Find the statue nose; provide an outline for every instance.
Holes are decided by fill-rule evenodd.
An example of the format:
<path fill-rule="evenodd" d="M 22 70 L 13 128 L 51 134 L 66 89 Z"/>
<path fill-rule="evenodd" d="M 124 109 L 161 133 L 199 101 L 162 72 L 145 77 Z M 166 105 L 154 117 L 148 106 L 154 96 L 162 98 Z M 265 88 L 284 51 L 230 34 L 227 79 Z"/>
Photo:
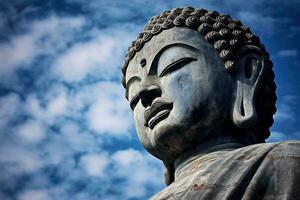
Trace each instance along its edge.
<path fill-rule="evenodd" d="M 145 107 L 147 107 L 151 105 L 154 99 L 161 96 L 161 91 L 160 87 L 155 85 L 151 85 L 151 86 L 145 88 L 140 91 L 138 95 L 140 97 L 142 105 Z"/>

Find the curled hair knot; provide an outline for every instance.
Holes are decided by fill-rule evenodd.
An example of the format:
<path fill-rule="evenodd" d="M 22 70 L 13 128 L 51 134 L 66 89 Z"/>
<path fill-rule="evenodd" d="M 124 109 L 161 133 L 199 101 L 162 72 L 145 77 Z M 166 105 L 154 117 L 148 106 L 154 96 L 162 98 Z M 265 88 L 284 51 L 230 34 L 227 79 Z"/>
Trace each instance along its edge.
<path fill-rule="evenodd" d="M 155 35 L 161 32 L 162 30 L 162 28 L 160 24 L 156 24 L 151 31 L 152 34 Z"/>
<path fill-rule="evenodd" d="M 182 16 L 177 16 L 174 20 L 174 22 L 173 20 L 174 25 L 179 26 L 184 26 L 185 24 L 185 18 L 181 17 Z"/>
<path fill-rule="evenodd" d="M 168 19 L 166 20 L 162 23 L 162 27 L 163 29 L 167 29 L 173 27 L 174 25 L 172 20 Z"/>
<path fill-rule="evenodd" d="M 207 23 L 205 23 L 201 24 L 198 28 L 198 31 L 203 35 L 205 35 L 209 32 L 214 30 L 212 26 L 211 25 Z"/>
<path fill-rule="evenodd" d="M 196 29 L 200 23 L 200 21 L 197 17 L 191 16 L 187 18 L 185 22 L 186 26 L 190 27 L 194 29 Z"/>
<path fill-rule="evenodd" d="M 150 40 L 152 36 L 152 33 L 149 31 L 145 31 L 143 35 L 143 40 L 146 42 Z"/>
<path fill-rule="evenodd" d="M 227 49 L 225 49 L 221 51 L 220 54 L 219 54 L 222 59 L 226 61 L 234 59 L 234 55 L 232 51 Z"/>
<path fill-rule="evenodd" d="M 214 43 L 214 48 L 218 50 L 219 51 L 223 50 L 221 49 L 229 48 L 229 45 L 227 41 L 223 40 L 218 40 L 218 41 Z"/>
<path fill-rule="evenodd" d="M 220 40 L 220 34 L 218 32 L 214 31 L 212 31 L 208 32 L 205 36 L 205 39 L 209 41 L 210 42 L 214 42 L 218 40 L 219 38 Z"/>
<path fill-rule="evenodd" d="M 136 40 L 134 46 L 135 51 L 139 51 L 143 46 L 144 44 L 144 40 L 141 38 L 140 38 Z"/>

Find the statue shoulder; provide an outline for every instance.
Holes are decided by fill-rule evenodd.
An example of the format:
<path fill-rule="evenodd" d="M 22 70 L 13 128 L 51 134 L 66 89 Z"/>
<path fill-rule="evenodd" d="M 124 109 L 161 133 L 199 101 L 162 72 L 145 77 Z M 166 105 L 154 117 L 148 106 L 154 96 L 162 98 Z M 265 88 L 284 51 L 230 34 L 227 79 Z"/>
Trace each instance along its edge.
<path fill-rule="evenodd" d="M 300 185 L 300 141 L 283 141 L 285 142 L 267 143 L 261 143 L 247 146 L 230 151 L 214 160 L 204 164 L 208 167 L 201 167 L 190 176 L 177 180 L 167 187 L 153 196 L 150 200 L 173 199 L 185 199 L 182 197 L 197 197 L 197 199 L 220 199 L 220 196 L 233 194 L 236 190 L 236 182 L 244 182 L 246 187 L 244 196 L 254 197 L 248 199 L 257 199 L 260 194 L 268 196 L 271 199 L 281 199 L 282 195 L 286 195 L 287 188 L 292 188 L 297 185 Z M 291 193 L 292 196 L 300 196 L 300 189 Z M 195 185 L 207 185 L 194 191 Z M 209 160 L 204 156 L 198 159 Z M 209 193 L 213 187 L 214 193 Z M 197 169 L 196 164 L 192 169 Z M 200 165 L 203 162 L 196 162 Z M 206 155 L 210 158 L 211 154 Z M 209 176 L 208 179 L 203 177 Z M 222 178 L 226 176 L 226 179 Z"/>
<path fill-rule="evenodd" d="M 270 143 L 264 143 L 256 144 L 244 147 L 245 148 L 237 149 L 236 151 L 237 157 L 244 157 L 244 156 L 256 158 L 264 158 L 260 161 L 264 160 L 267 162 L 275 162 L 280 165 L 293 160 L 295 163 L 299 163 L 300 165 L 300 140 L 289 140 L 291 141 L 286 141 Z"/>
<path fill-rule="evenodd" d="M 290 140 L 292 141 L 286 141 L 275 143 L 275 147 L 269 152 L 268 157 L 272 159 L 297 159 L 299 163 L 300 161 L 300 141 L 294 140 Z"/>

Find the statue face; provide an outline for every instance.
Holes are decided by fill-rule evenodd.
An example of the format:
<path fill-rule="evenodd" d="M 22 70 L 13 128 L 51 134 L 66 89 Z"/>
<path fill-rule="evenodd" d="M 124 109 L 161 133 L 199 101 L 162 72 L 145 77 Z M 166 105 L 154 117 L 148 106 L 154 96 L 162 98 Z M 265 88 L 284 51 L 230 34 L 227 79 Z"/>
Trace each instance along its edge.
<path fill-rule="evenodd" d="M 163 31 L 155 36 L 148 42 L 144 46 L 129 63 L 126 74 L 127 93 L 130 104 L 133 110 L 134 120 L 139 139 L 146 149 L 155 156 L 164 161 L 168 160 L 173 160 L 187 149 L 197 145 L 209 137 L 213 137 L 220 132 L 228 120 L 232 102 L 232 85 L 230 75 L 226 71 L 222 62 L 218 56 L 217 51 L 197 32 L 188 28 L 180 27 L 176 27 Z"/>

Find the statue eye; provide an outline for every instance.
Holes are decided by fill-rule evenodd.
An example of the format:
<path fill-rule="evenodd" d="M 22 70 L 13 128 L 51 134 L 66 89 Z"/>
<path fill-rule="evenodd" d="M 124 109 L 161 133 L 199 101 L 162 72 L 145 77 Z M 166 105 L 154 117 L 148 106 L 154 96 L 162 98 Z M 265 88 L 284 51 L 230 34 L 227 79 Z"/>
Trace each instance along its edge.
<path fill-rule="evenodd" d="M 177 70 L 190 63 L 197 60 L 197 59 L 190 57 L 185 57 L 183 58 L 182 58 L 170 64 L 162 70 L 162 71 L 159 76 L 161 77 L 176 70 Z"/>
<path fill-rule="evenodd" d="M 130 106 L 133 111 L 134 109 L 137 104 L 139 100 L 139 99 L 138 95 L 135 95 L 130 101 Z"/>

